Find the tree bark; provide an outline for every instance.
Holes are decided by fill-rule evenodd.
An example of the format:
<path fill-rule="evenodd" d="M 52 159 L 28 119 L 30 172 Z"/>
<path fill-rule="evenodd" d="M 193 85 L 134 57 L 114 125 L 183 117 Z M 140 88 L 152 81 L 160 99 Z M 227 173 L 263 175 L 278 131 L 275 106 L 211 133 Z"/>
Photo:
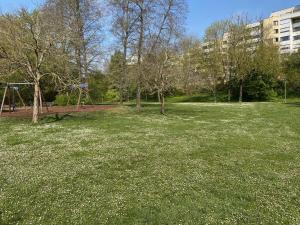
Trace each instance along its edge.
<path fill-rule="evenodd" d="M 217 103 L 217 97 L 216 90 L 216 86 L 214 82 L 213 92 L 214 98 L 214 103 Z"/>
<path fill-rule="evenodd" d="M 228 83 L 228 102 L 231 102 L 231 93 L 232 95 L 231 90 L 231 72 L 229 72 Z"/>
<path fill-rule="evenodd" d="M 161 103 L 161 99 L 160 92 L 159 89 L 157 93 L 158 101 L 160 103 Z"/>
<path fill-rule="evenodd" d="M 141 86 L 139 82 L 138 81 L 137 89 L 136 102 L 136 106 L 139 113 L 141 110 Z"/>
<path fill-rule="evenodd" d="M 229 86 L 228 91 L 228 102 L 231 102 L 231 88 Z"/>
<path fill-rule="evenodd" d="M 142 70 L 141 66 L 142 54 L 144 38 L 144 0 L 141 0 L 140 5 L 139 3 L 140 13 L 139 17 L 140 21 L 140 26 L 138 46 L 138 76 L 137 85 L 136 106 L 138 111 L 140 112 L 141 108 L 141 88 Z"/>
<path fill-rule="evenodd" d="M 243 81 L 241 81 L 240 84 L 239 98 L 239 102 L 242 103 L 243 101 Z"/>
<path fill-rule="evenodd" d="M 164 94 L 162 91 L 160 94 L 160 113 L 163 115 L 165 115 L 165 99 Z"/>
<path fill-rule="evenodd" d="M 285 79 L 284 84 L 284 103 L 287 103 L 287 82 Z"/>
<path fill-rule="evenodd" d="M 123 86 L 124 85 L 120 84 L 119 91 L 120 99 L 119 100 L 119 104 L 122 105 L 123 105 L 123 95 L 124 97 L 123 90 Z"/>
<path fill-rule="evenodd" d="M 34 123 L 38 123 L 38 119 L 39 105 L 39 81 L 36 81 L 34 85 L 34 98 L 33 111 L 32 122 Z"/>
<path fill-rule="evenodd" d="M 81 100 L 82 94 L 82 90 L 80 87 L 79 94 L 77 104 L 77 110 L 79 110 Z"/>

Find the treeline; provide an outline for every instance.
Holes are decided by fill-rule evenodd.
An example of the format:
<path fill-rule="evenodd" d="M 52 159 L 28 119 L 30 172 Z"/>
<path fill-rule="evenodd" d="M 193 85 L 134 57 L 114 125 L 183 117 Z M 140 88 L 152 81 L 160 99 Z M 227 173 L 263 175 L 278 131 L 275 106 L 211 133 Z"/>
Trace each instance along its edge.
<path fill-rule="evenodd" d="M 137 110 L 141 110 L 141 102 L 143 98 L 153 98 L 159 100 L 161 113 L 165 113 L 165 97 L 178 94 L 193 95 L 204 92 L 211 93 L 216 102 L 220 94 L 227 96 L 227 100 L 266 100 L 283 94 L 285 85 L 290 93 L 299 95 L 299 55 L 285 56 L 280 55 L 278 49 L 273 43 L 263 38 L 264 33 L 263 29 L 250 27 L 246 16 L 239 16 L 212 24 L 207 30 L 203 39 L 185 36 L 184 28 L 187 8 L 186 0 L 108 0 L 104 1 L 92 0 L 47 0 L 42 6 L 32 11 L 23 9 L 16 13 L 4 14 L 0 15 L 0 76 L 2 82 L 15 81 L 26 81 L 34 83 L 33 106 L 33 123 L 38 121 L 39 92 L 43 93 L 48 102 L 55 100 L 60 104 L 99 103 L 105 101 L 127 101 L 135 99 Z M 107 63 L 102 63 L 110 54 L 111 56 Z M 105 39 L 114 40 L 108 44 Z"/>

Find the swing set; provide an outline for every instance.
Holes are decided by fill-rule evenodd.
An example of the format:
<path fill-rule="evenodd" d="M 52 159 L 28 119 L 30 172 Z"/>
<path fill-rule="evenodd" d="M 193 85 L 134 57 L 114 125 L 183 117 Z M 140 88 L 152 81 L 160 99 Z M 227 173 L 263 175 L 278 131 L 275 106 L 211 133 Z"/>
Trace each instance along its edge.
<path fill-rule="evenodd" d="M 0 88 L 4 88 L 4 92 L 1 104 L 0 113 L 0 117 L 6 108 L 9 113 L 15 112 L 17 110 L 16 99 L 16 94 L 20 101 L 20 102 L 25 110 L 27 111 L 28 108 L 27 107 L 21 95 L 19 90 L 20 88 L 20 86 L 30 86 L 35 85 L 32 83 L 25 82 L 23 83 L 0 83 Z M 39 109 L 40 113 L 43 113 L 42 108 L 42 100 L 43 96 L 42 95 L 41 90 L 39 90 Z M 48 112 L 48 108 L 46 104 L 46 106 Z M 5 106 L 5 102 L 7 103 Z"/>

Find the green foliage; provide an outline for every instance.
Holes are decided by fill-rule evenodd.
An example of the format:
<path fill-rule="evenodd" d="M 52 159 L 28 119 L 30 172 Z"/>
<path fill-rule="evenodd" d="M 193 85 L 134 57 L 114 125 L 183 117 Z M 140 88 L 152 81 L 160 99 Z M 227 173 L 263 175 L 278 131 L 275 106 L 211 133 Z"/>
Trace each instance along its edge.
<path fill-rule="evenodd" d="M 297 96 L 300 96 L 300 52 L 299 52 L 291 55 L 284 59 L 283 68 L 284 72 L 284 76 L 283 79 L 286 79 L 288 84 L 288 86 L 287 84 L 289 94 Z"/>
<path fill-rule="evenodd" d="M 276 84 L 276 81 L 272 75 L 265 74 L 261 74 L 254 72 L 247 76 L 247 77 L 244 83 L 244 96 L 246 100 L 254 101 L 256 100 L 261 101 L 270 100 L 275 97 L 277 96 L 277 94 L 274 88 Z"/>
<path fill-rule="evenodd" d="M 114 89 L 111 89 L 107 91 L 105 95 L 105 101 L 110 102 L 115 102 L 119 101 L 120 97 L 119 93 L 118 91 Z"/>
<path fill-rule="evenodd" d="M 97 72 L 89 76 L 89 82 L 88 80 L 89 88 L 89 95 L 91 99 L 94 103 L 102 103 L 109 88 L 109 84 L 108 77 L 104 75 L 100 72 Z"/>
<path fill-rule="evenodd" d="M 124 62 L 123 55 L 119 50 L 112 55 L 109 65 L 109 72 L 110 86 L 111 88 L 120 89 L 124 84 L 123 74 L 124 70 L 123 64 Z"/>
<path fill-rule="evenodd" d="M 70 105 L 76 105 L 78 100 L 78 95 L 73 95 L 75 94 L 70 95 L 64 94 L 59 94 L 61 95 L 57 95 L 55 98 L 54 104 L 58 106 L 65 106 L 69 104 Z"/>

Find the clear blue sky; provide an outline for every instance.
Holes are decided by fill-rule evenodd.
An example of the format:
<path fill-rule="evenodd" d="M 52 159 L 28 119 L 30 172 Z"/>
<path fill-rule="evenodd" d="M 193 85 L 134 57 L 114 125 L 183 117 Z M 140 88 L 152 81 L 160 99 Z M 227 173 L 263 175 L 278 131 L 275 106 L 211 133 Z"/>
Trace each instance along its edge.
<path fill-rule="evenodd" d="M 256 18 L 267 17 L 271 13 L 278 10 L 300 4 L 300 0 L 187 0 L 189 7 L 189 11 L 187 19 L 187 30 L 189 34 L 197 36 L 201 36 L 204 32 L 205 28 L 209 26 L 213 22 L 217 20 L 228 18 L 233 15 L 241 12 L 248 13 L 249 17 L 254 19 Z M 13 11 L 21 7 L 27 7 L 31 8 L 40 3 L 43 0 L 0 0 L 0 9 L 2 12 Z"/>

